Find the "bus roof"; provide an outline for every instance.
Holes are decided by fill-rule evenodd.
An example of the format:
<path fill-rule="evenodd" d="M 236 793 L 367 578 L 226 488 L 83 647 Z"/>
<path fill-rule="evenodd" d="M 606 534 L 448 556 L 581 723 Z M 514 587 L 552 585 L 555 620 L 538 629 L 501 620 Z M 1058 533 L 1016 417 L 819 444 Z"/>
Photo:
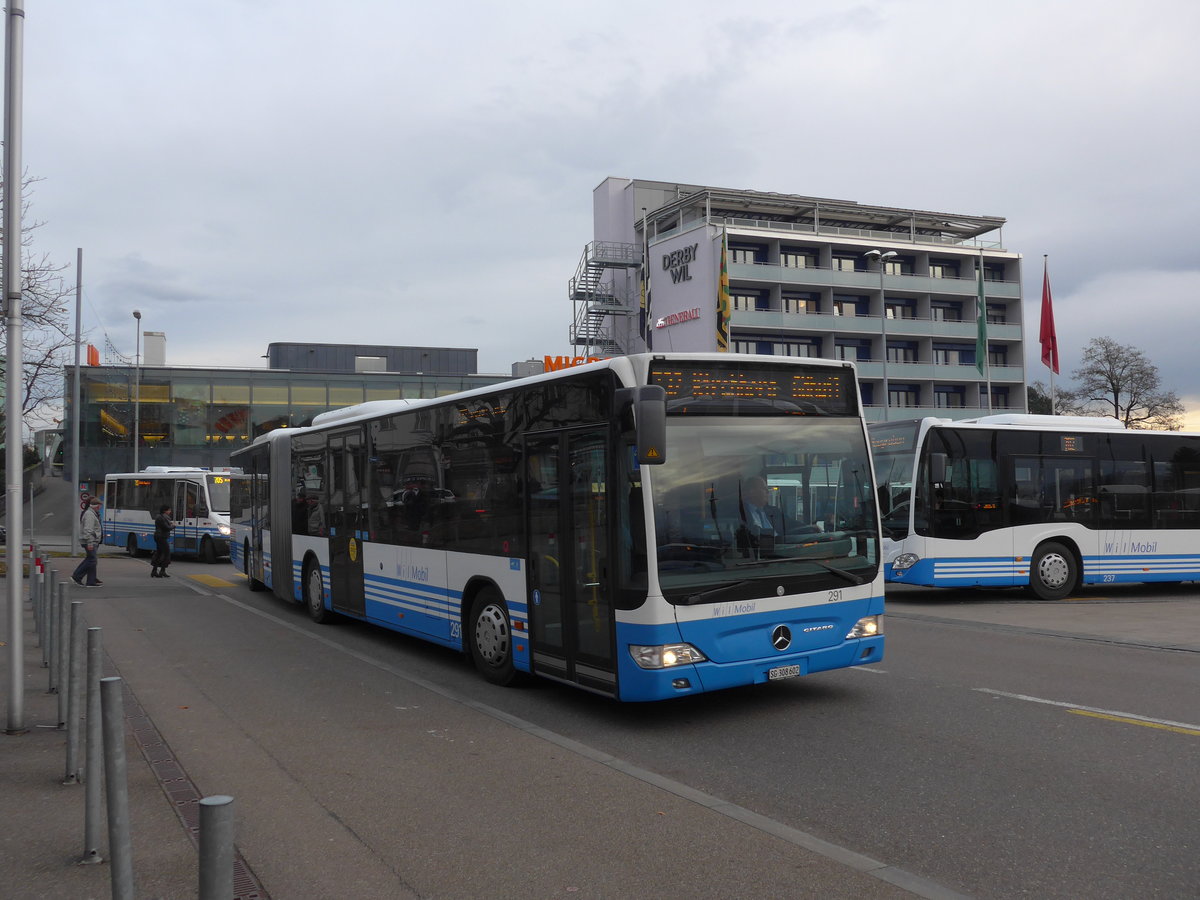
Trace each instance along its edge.
<path fill-rule="evenodd" d="M 1112 430 L 1127 430 L 1124 424 L 1114 417 L 1102 416 L 1081 416 L 1024 414 L 996 414 L 979 417 L 952 421 L 956 424 L 1000 425 L 1049 429 L 1078 429 L 1082 428 Z"/>

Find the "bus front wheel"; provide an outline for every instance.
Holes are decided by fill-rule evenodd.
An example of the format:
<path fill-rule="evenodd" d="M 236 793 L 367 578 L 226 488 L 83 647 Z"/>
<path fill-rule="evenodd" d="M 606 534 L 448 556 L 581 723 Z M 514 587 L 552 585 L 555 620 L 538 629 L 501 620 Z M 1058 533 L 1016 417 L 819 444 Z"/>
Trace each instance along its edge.
<path fill-rule="evenodd" d="M 513 658 L 513 641 L 511 623 L 505 604 L 497 591 L 490 588 L 481 591 L 474 600 L 468 621 L 468 634 L 471 655 L 476 668 L 488 682 L 501 686 L 510 684 L 515 680 L 516 674 Z"/>
<path fill-rule="evenodd" d="M 324 600 L 323 579 L 319 565 L 315 561 L 311 561 L 305 566 L 303 582 L 303 595 L 306 609 L 310 618 L 318 624 L 326 623 L 332 620 L 333 613 L 325 607 Z"/>
<path fill-rule="evenodd" d="M 206 537 L 202 539 L 200 553 L 202 561 L 208 564 L 214 564 L 217 559 L 215 544 L 210 538 Z"/>
<path fill-rule="evenodd" d="M 1038 547 L 1034 554 L 1030 571 L 1030 589 L 1037 598 L 1044 600 L 1059 600 L 1064 598 L 1075 589 L 1078 581 L 1078 566 L 1075 556 L 1067 547 L 1055 542 L 1048 542 Z"/>
<path fill-rule="evenodd" d="M 136 536 L 132 533 L 127 535 L 126 548 L 126 552 L 131 557 L 135 557 L 139 555 L 139 550 Z"/>

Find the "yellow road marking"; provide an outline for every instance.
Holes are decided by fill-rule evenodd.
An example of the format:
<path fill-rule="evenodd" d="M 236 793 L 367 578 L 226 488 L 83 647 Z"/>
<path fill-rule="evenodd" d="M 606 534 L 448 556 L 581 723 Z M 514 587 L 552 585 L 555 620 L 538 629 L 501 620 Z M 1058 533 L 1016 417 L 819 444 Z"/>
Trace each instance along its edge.
<path fill-rule="evenodd" d="M 1170 731 L 1171 732 L 1196 736 L 1200 736 L 1200 730 L 1180 727 L 1107 714 L 1100 713 L 1077 709 L 1070 709 L 1067 711 L 1073 714 L 1097 718 L 1117 722 Z"/>
<path fill-rule="evenodd" d="M 219 578 L 215 576 L 203 574 L 194 574 L 186 576 L 191 579 L 211 587 L 235 587 L 235 584 L 224 579 Z"/>

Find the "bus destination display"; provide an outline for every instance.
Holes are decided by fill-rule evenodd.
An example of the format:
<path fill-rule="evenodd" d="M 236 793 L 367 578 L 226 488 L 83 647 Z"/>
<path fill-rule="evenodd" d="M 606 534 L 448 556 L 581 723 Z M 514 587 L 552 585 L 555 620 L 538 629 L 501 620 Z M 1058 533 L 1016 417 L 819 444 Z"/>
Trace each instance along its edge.
<path fill-rule="evenodd" d="M 759 409 L 744 408 L 745 413 L 784 415 L 857 415 L 854 397 L 854 379 L 851 371 L 838 369 L 731 365 L 717 363 L 704 366 L 652 367 L 649 383 L 664 387 L 670 415 L 705 415 L 712 403 L 746 403 Z"/>

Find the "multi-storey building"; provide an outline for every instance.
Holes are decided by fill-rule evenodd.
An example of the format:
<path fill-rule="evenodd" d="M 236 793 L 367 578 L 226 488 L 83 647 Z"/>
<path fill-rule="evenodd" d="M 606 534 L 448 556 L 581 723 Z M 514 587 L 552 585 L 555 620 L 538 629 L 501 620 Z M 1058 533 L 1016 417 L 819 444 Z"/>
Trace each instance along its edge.
<path fill-rule="evenodd" d="M 594 192 L 594 240 L 588 244 L 569 288 L 575 312 L 570 337 L 582 356 L 604 356 L 645 350 L 717 350 L 717 299 L 723 243 L 729 283 L 728 350 L 748 353 L 854 359 L 869 419 L 906 418 L 929 414 L 961 418 L 998 410 L 1025 410 L 1020 255 L 1002 247 L 1003 219 L 865 205 L 850 201 L 608 177 Z M 981 290 L 986 319 L 986 366 L 977 359 L 980 330 L 977 318 Z"/>

